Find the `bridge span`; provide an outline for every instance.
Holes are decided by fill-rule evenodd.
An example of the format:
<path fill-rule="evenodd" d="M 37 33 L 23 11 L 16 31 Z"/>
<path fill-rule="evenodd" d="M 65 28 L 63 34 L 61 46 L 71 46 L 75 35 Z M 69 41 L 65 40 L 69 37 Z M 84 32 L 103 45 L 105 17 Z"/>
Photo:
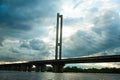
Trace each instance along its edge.
<path fill-rule="evenodd" d="M 35 71 L 37 72 L 41 71 L 41 72 L 45 71 L 46 64 L 47 66 L 48 64 L 52 66 L 53 68 L 53 72 L 63 72 L 63 67 L 67 64 L 82 63 L 94 63 L 109 62 L 120 62 L 120 55 L 114 55 L 102 56 L 86 57 L 74 58 L 62 59 L 62 35 L 63 15 L 60 15 L 58 12 L 57 17 L 57 23 L 56 27 L 57 25 L 56 32 L 56 42 L 55 55 L 55 59 L 51 60 L 44 60 L 36 61 L 32 61 L 21 63 L 4 64 L 2 64 L 0 66 L 0 70 L 9 70 L 24 71 L 32 71 L 33 64 L 35 67 Z"/>
<path fill-rule="evenodd" d="M 44 72 L 45 70 L 46 65 L 51 65 L 53 68 L 53 72 L 63 72 L 63 67 L 67 64 L 83 63 L 95 63 L 110 62 L 120 62 L 120 55 L 109 55 L 107 56 L 102 56 L 88 57 L 73 58 L 66 59 L 56 60 L 52 59 L 54 60 L 47 60 L 35 61 L 31 61 L 23 63 L 6 64 L 1 64 L 0 66 L 0 70 L 9 70 L 24 71 L 32 71 L 33 64 L 34 65 L 36 66 L 35 69 L 36 72 L 40 72 L 38 71 Z"/>

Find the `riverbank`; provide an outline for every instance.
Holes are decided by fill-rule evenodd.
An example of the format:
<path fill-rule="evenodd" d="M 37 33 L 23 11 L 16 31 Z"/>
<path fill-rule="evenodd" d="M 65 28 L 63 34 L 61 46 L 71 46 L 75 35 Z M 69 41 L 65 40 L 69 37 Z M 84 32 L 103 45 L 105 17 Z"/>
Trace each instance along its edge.
<path fill-rule="evenodd" d="M 67 72 L 80 73 L 118 73 L 119 75 L 120 71 L 120 68 L 100 68 L 102 69 L 94 68 L 90 68 L 86 69 L 80 68 L 74 66 L 72 67 L 65 67 L 63 70 L 63 72 Z M 48 72 L 52 72 L 52 68 L 50 67 L 48 67 L 47 70 Z"/>
<path fill-rule="evenodd" d="M 79 73 L 77 72 L 84 73 L 120 73 L 120 68 L 100 68 L 102 69 L 92 68 L 85 69 L 74 67 L 66 67 L 65 69 L 64 67 L 64 72 L 75 72 Z"/>

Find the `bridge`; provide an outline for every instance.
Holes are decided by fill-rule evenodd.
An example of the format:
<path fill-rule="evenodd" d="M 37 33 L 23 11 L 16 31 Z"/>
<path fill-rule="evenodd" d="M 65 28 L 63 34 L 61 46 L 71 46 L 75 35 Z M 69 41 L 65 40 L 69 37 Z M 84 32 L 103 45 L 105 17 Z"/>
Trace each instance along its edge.
<path fill-rule="evenodd" d="M 55 55 L 55 59 L 51 60 L 46 60 L 34 61 L 30 61 L 22 63 L 17 63 L 5 64 L 1 64 L 0 66 L 0 70 L 9 70 L 24 71 L 32 71 L 33 64 L 35 67 L 35 71 L 38 72 L 44 72 L 46 67 L 46 65 L 50 65 L 54 68 L 52 68 L 54 73 L 55 72 L 63 72 L 63 67 L 67 64 L 82 63 L 95 63 L 110 62 L 120 62 L 120 55 L 114 55 L 100 56 L 86 57 L 74 58 L 62 59 L 62 30 L 63 20 L 63 16 L 58 13 L 57 16 L 57 21 L 56 36 L 56 42 Z"/>

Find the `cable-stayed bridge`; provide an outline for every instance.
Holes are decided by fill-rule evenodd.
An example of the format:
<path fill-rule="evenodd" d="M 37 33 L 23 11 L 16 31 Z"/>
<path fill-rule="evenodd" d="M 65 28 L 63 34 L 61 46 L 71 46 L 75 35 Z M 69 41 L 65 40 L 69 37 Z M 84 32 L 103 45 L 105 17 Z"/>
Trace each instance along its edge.
<path fill-rule="evenodd" d="M 30 61 L 22 63 L 17 63 L 5 64 L 1 64 L 0 66 L 0 70 L 9 70 L 24 71 L 32 71 L 33 64 L 35 67 L 35 71 L 37 72 L 41 71 L 42 72 L 46 71 L 45 70 L 46 65 L 51 65 L 53 68 L 53 72 L 63 72 L 63 67 L 67 64 L 82 63 L 95 63 L 110 62 L 120 62 L 120 55 L 112 55 L 102 56 L 86 57 L 74 58 L 62 59 L 62 35 L 63 19 L 63 15 L 60 15 L 58 12 L 57 17 L 57 21 L 56 36 L 56 42 L 55 55 L 55 59 L 51 60 L 46 60 L 34 61 Z"/>

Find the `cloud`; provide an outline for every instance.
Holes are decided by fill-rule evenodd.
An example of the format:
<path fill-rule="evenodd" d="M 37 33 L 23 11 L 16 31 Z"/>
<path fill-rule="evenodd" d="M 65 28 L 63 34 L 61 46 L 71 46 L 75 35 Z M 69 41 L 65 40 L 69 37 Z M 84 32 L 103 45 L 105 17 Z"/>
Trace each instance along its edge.
<path fill-rule="evenodd" d="M 120 30 L 119 26 L 120 26 L 119 22 L 120 18 L 120 11 L 119 6 L 120 8 L 119 1 L 117 0 L 78 0 L 80 1 L 72 0 L 40 0 L 1 0 L 0 3 L 0 56 L 0 61 L 26 61 L 50 59 L 54 59 L 55 53 L 55 43 L 56 17 L 56 13 L 59 12 L 63 15 L 64 26 L 63 29 L 63 41 L 63 57 L 69 58 L 69 57 L 90 56 L 98 56 L 105 55 L 120 54 L 120 33 L 119 35 Z M 99 64 L 95 66 L 99 67 Z"/>
<path fill-rule="evenodd" d="M 120 24 L 119 25 L 120 18 L 119 13 L 115 11 L 111 10 L 106 10 L 102 11 L 102 14 L 98 12 L 97 11 L 97 16 L 91 17 L 93 18 L 87 19 L 88 18 L 83 19 L 84 23 L 89 23 L 94 25 L 91 27 L 87 26 L 87 29 L 85 26 L 84 29 L 78 28 L 78 30 L 76 30 L 75 34 L 72 35 L 69 39 L 67 38 L 63 41 L 65 41 L 63 45 L 64 45 L 63 50 L 64 53 L 63 54 L 64 57 L 70 57 L 83 56 L 87 56 L 95 54 L 101 53 L 101 55 L 110 55 L 114 53 L 115 54 L 119 54 L 117 51 L 117 53 L 113 51 L 117 48 L 119 48 L 120 44 L 119 45 L 120 41 L 120 36 L 119 31 L 120 33 L 120 26 L 119 28 Z M 80 26 L 76 25 L 79 27 L 81 27 L 84 25 Z M 74 23 L 69 23 L 72 24 Z M 79 21 L 81 21 L 80 19 Z M 85 20 L 86 19 L 88 20 Z"/>
<path fill-rule="evenodd" d="M 42 60 L 50 58 L 51 53 L 50 52 L 49 45 L 48 45 L 44 42 L 43 41 L 38 39 L 34 39 L 26 40 L 27 41 L 23 40 L 14 40 L 6 39 L 8 40 L 4 40 L 3 45 L 5 46 L 1 47 L 0 48 L 0 61 L 31 61 Z"/>
<path fill-rule="evenodd" d="M 26 48 L 30 49 L 30 45 L 28 41 L 21 41 L 21 43 L 20 47 L 22 48 Z"/>
<path fill-rule="evenodd" d="M 73 9 L 77 8 L 80 4 L 84 2 L 84 0 L 80 0 L 74 5 Z M 74 1 L 75 1 L 76 0 L 74 0 Z"/>
<path fill-rule="evenodd" d="M 10 0 L 12 1 L 7 0 L 4 0 L 0 1 L 0 46 L 1 44 L 0 49 L 0 60 L 11 61 L 28 60 L 26 61 L 33 60 L 47 59 L 50 54 L 50 50 L 48 45 L 43 40 L 43 38 L 46 38 L 49 34 L 49 27 L 54 26 L 52 27 L 56 26 L 54 25 L 56 18 L 56 14 L 59 10 L 59 9 L 58 5 L 60 1 L 52 0 L 53 1 L 36 0 L 32 1 L 34 0 Z M 18 42 L 17 43 L 13 40 L 18 40 Z M 35 39 L 38 38 L 40 39 Z M 3 53 L 5 54 L 2 54 Z"/>
<path fill-rule="evenodd" d="M 32 47 L 32 49 L 38 50 L 42 50 L 46 48 L 44 42 L 39 40 L 33 39 L 35 40 L 31 40 L 30 42 L 30 46 Z M 47 45 L 46 44 L 46 46 L 47 46 Z"/>
<path fill-rule="evenodd" d="M 44 58 L 50 55 L 49 48 L 47 44 L 41 40 L 37 39 L 33 39 L 31 40 L 20 42 L 23 44 L 20 44 L 20 49 L 24 49 L 22 50 L 24 51 L 25 50 L 29 52 L 30 49 L 30 52 L 33 52 L 31 53 L 33 58 L 35 59 L 39 59 L 37 60 L 42 59 L 46 59 Z M 25 57 L 29 57 L 30 54 L 27 54 L 29 55 Z M 20 50 L 18 51 L 22 52 Z M 36 56 L 36 57 L 35 58 L 35 56 Z"/>
<path fill-rule="evenodd" d="M 54 15 L 55 16 L 58 9 L 57 8 L 58 1 L 55 0 L 51 1 L 47 1 L 47 2 L 43 0 L 17 0 L 19 1 L 14 0 L 8 1 L 10 0 L 3 0 L 2 2 L 1 0 L 0 7 L 0 34 L 1 32 L 0 37 L 1 35 L 0 39 L 0 43 L 2 46 L 2 41 L 6 38 L 10 38 L 10 37 L 14 38 L 25 39 L 29 39 L 33 37 L 33 36 L 36 37 L 45 35 L 47 32 L 47 31 L 45 32 L 44 30 L 47 30 L 48 26 L 53 25 L 53 21 L 50 19 L 52 19 Z M 38 33 L 39 31 L 39 35 Z"/>

